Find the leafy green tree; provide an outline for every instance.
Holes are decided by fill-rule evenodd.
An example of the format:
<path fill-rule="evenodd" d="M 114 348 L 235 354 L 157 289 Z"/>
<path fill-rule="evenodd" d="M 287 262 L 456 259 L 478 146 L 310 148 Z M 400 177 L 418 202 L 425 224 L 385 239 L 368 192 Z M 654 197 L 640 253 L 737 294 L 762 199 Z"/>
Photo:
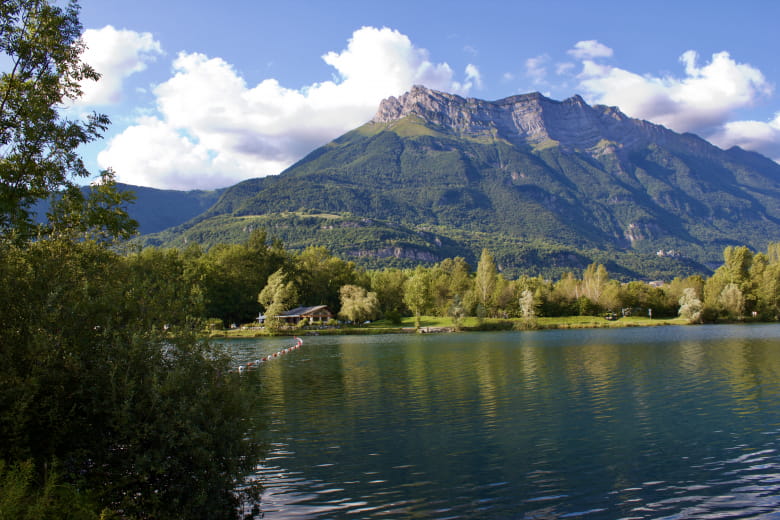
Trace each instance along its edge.
<path fill-rule="evenodd" d="M 400 313 L 406 310 L 404 302 L 404 287 L 407 277 L 405 272 L 396 268 L 390 268 L 369 272 L 371 290 L 376 293 L 378 298 L 381 312 L 384 316 L 388 313 Z"/>
<path fill-rule="evenodd" d="M 756 312 L 763 319 L 777 319 L 780 314 L 780 262 L 768 262 L 768 256 L 760 255 L 756 255 L 751 270 L 751 280 L 755 288 L 756 304 Z"/>
<path fill-rule="evenodd" d="M 307 304 L 314 305 L 326 305 L 336 313 L 340 305 L 340 288 L 345 285 L 352 285 L 358 283 L 358 275 L 354 262 L 345 261 L 332 255 L 325 247 L 311 246 L 303 251 L 293 260 L 291 270 L 300 294 L 306 294 Z"/>
<path fill-rule="evenodd" d="M 582 285 L 582 295 L 603 310 L 614 306 L 614 294 L 608 294 L 609 284 L 610 280 L 609 275 L 604 265 L 593 263 L 588 266 L 583 274 Z"/>
<path fill-rule="evenodd" d="M 260 311 L 257 299 L 258 294 L 266 284 L 269 276 L 280 268 L 289 265 L 288 257 L 279 243 L 268 244 L 267 233 L 263 230 L 254 230 L 245 243 L 217 246 L 198 258 L 197 265 L 193 270 L 193 276 L 197 278 L 203 289 L 206 316 L 210 318 L 221 318 L 225 324 L 234 323 L 245 323 L 254 320 Z"/>
<path fill-rule="evenodd" d="M 690 288 L 694 289 L 696 295 L 701 299 L 704 292 L 705 279 L 700 275 L 693 275 L 685 278 L 676 277 L 662 288 L 663 300 L 662 306 L 668 309 L 678 307 L 680 298 L 683 296 L 685 289 Z M 661 308 L 657 304 L 657 308 Z"/>
<path fill-rule="evenodd" d="M 415 318 L 415 328 L 419 329 L 421 316 L 424 315 L 431 305 L 430 280 L 430 274 L 428 270 L 422 266 L 418 266 L 408 278 L 404 284 L 404 301 L 406 305 L 412 312 Z"/>
<path fill-rule="evenodd" d="M 9 466 L 0 460 L 0 519 L 27 520 L 55 519 L 98 520 L 100 508 L 92 501 L 88 495 L 71 484 L 62 481 L 59 475 L 59 468 L 55 467 L 48 469 L 42 485 L 36 485 L 36 473 L 32 459 Z M 110 511 L 103 512 L 110 517 Z"/>
<path fill-rule="evenodd" d="M 0 235 L 29 236 L 33 230 L 30 208 L 36 202 L 63 188 L 75 188 L 76 179 L 89 177 L 89 173 L 78 154 L 78 147 L 97 139 L 109 124 L 108 117 L 92 113 L 86 120 L 69 120 L 62 115 L 61 108 L 82 95 L 80 83 L 85 80 L 96 80 L 100 77 L 91 67 L 79 60 L 85 46 L 81 40 L 82 28 L 78 18 L 78 5 L 72 1 L 63 9 L 48 0 L 5 0 L 0 3 L 0 55 L 4 57 L 0 77 Z"/>
<path fill-rule="evenodd" d="M 8 462 L 33 461 L 37 482 L 43 483 L 43 467 L 60 460 L 63 481 L 86 491 L 99 506 L 132 517 L 167 518 L 232 518 L 237 499 L 233 488 L 253 468 L 256 454 L 246 431 L 251 397 L 244 392 L 237 376 L 229 373 L 230 359 L 217 349 L 198 340 L 186 317 L 197 312 L 188 294 L 189 286 L 181 281 L 181 264 L 176 256 L 157 252 L 126 260 L 96 242 L 55 239 L 20 245 L 0 244 L 0 331 L 0 422 L 0 459 Z M 141 301 L 136 285 L 144 278 L 151 279 L 144 289 L 154 294 Z"/>
<path fill-rule="evenodd" d="M 748 248 L 743 246 L 739 247 L 728 246 L 724 250 L 723 254 L 724 258 L 724 263 L 720 269 L 725 271 L 728 282 L 737 284 L 742 291 L 750 278 L 749 273 L 753 258 L 753 253 Z"/>
<path fill-rule="evenodd" d="M 474 284 L 474 288 L 477 304 L 482 305 L 489 313 L 493 307 L 498 274 L 495 262 L 493 257 L 487 249 L 483 249 L 477 268 Z"/>
<path fill-rule="evenodd" d="M 456 331 L 460 331 L 462 327 L 463 321 L 466 315 L 466 311 L 464 306 L 462 297 L 457 293 L 453 298 L 447 315 L 452 318 L 453 324 Z"/>
<path fill-rule="evenodd" d="M 282 324 L 278 316 L 291 308 L 297 303 L 298 297 L 298 292 L 294 283 L 289 280 L 289 276 L 283 269 L 279 269 L 269 277 L 266 285 L 258 296 L 258 301 L 265 309 L 265 325 L 271 330 L 278 330 Z"/>
<path fill-rule="evenodd" d="M 462 303 L 464 295 L 472 289 L 473 284 L 469 272 L 469 267 L 465 260 L 461 257 L 457 257 L 453 259 L 445 259 L 431 269 L 431 289 L 434 309 L 437 315 L 442 316 L 448 315 L 448 312 L 453 303 L 455 298 L 458 297 Z"/>
<path fill-rule="evenodd" d="M 107 243 L 131 234 L 134 225 L 121 206 L 130 198 L 118 194 L 110 171 L 84 195 L 75 181 L 88 176 L 76 148 L 98 137 L 109 121 L 95 113 L 85 121 L 65 120 L 59 108 L 80 95 L 79 81 L 98 78 L 92 69 L 78 61 L 83 48 L 76 1 L 63 9 L 46 0 L 4 0 L 0 4 L 0 217 L 0 401 L 0 478 L 0 514 L 16 518 L 235 518 L 240 495 L 235 492 L 255 466 L 259 453 L 248 433 L 252 395 L 231 370 L 227 354 L 195 336 L 198 296 L 177 255 L 151 253 L 125 259 L 107 247 Z M 49 225 L 32 237 L 31 205 L 38 199 L 54 197 Z"/>
<path fill-rule="evenodd" d="M 146 323 L 152 323 L 155 327 L 168 330 L 172 327 L 188 329 L 196 325 L 195 319 L 204 314 L 204 298 L 201 286 L 188 272 L 189 264 L 183 253 L 175 249 L 165 249 L 147 248 L 141 251 L 130 254 L 124 259 L 127 277 L 126 296 L 133 307 L 133 312 Z M 170 307 L 170 302 L 177 302 L 175 306 Z"/>
<path fill-rule="evenodd" d="M 102 172 L 100 180 L 87 189 L 72 185 L 67 187 L 53 198 L 48 216 L 48 226 L 43 230 L 46 234 L 57 237 L 75 239 L 87 239 L 112 242 L 127 239 L 136 233 L 139 224 L 127 215 L 127 205 L 136 199 L 132 191 L 118 191 L 113 171 L 107 170 Z"/>
<path fill-rule="evenodd" d="M 724 316 L 730 319 L 742 319 L 746 311 L 752 311 L 755 306 L 756 300 L 751 272 L 753 254 L 747 247 L 735 247 L 729 246 L 724 249 L 724 262 L 705 283 L 704 290 L 704 301 L 703 320 L 710 321 Z"/>
<path fill-rule="evenodd" d="M 744 316 L 745 306 L 745 298 L 737 283 L 728 283 L 723 289 L 719 295 L 718 300 L 720 306 L 730 319 L 742 320 Z"/>
<path fill-rule="evenodd" d="M 341 303 L 341 310 L 339 314 L 345 319 L 357 324 L 360 324 L 367 320 L 375 319 L 378 313 L 379 305 L 376 293 L 367 291 L 363 288 L 355 285 L 346 285 L 341 287 L 340 291 Z"/>

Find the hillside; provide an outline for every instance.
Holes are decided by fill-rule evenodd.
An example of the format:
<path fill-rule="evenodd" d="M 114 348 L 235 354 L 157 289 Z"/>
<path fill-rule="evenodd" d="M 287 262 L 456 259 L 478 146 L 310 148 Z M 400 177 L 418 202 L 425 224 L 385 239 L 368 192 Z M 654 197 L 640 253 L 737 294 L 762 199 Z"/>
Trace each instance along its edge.
<path fill-rule="evenodd" d="M 135 201 L 126 208 L 130 216 L 139 223 L 139 234 L 152 234 L 184 223 L 208 210 L 218 199 L 223 190 L 194 190 L 186 191 L 157 189 L 118 183 L 116 188 L 121 192 L 132 191 L 136 197 Z M 42 222 L 49 209 L 49 202 L 43 199 L 34 207 L 34 212 L 37 216 L 37 221 Z"/>
<path fill-rule="evenodd" d="M 278 176 L 249 180 L 227 189 L 212 208 L 187 224 L 151 240 L 158 243 L 175 243 L 187 240 L 208 241 L 222 234 L 215 230 L 231 221 L 245 232 L 248 217 L 273 221 L 268 230 L 292 246 L 325 245 L 343 256 L 381 265 L 387 260 L 436 261 L 456 253 L 473 260 L 482 247 L 490 247 L 506 272 L 548 273 L 581 268 L 594 260 L 611 264 L 612 270 L 629 276 L 650 277 L 702 272 L 719 263 L 726 245 L 745 245 L 762 250 L 769 241 L 780 240 L 780 165 L 757 154 L 738 149 L 722 150 L 691 134 L 678 134 L 661 126 L 627 117 L 614 107 L 589 106 L 578 96 L 559 102 L 534 93 L 488 102 L 415 87 L 408 94 L 383 101 L 373 120 L 318 149 Z M 329 215 L 330 229 L 320 218 L 306 215 Z M 349 221 L 362 221 L 359 234 Z"/>

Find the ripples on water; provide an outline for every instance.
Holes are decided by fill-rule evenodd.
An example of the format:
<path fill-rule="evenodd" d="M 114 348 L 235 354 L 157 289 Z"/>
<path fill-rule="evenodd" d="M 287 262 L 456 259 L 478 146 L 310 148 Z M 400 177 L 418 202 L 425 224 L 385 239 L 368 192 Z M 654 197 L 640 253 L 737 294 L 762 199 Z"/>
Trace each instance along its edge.
<path fill-rule="evenodd" d="M 257 413 L 265 421 L 269 453 L 256 474 L 266 486 L 261 508 L 266 518 L 426 518 L 521 519 L 780 518 L 780 403 L 780 326 L 725 327 L 708 326 L 604 330 L 410 336 L 307 337 L 303 348 L 267 363 L 252 375 L 265 404 Z M 288 339 L 229 343 L 241 363 L 276 350 Z"/>

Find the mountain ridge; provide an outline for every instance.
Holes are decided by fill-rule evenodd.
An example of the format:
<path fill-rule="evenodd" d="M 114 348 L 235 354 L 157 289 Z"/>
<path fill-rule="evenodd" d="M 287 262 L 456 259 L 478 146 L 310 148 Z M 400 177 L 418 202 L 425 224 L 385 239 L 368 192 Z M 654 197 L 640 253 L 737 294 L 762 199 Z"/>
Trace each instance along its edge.
<path fill-rule="evenodd" d="M 436 233 L 440 242 L 453 239 L 463 252 L 473 259 L 476 250 L 490 243 L 509 270 L 529 269 L 543 272 L 549 266 L 529 264 L 527 252 L 532 247 L 571 252 L 572 269 L 580 269 L 583 258 L 619 258 L 627 270 L 642 275 L 642 262 L 628 259 L 633 255 L 652 265 L 656 251 L 675 250 L 688 260 L 692 269 L 703 272 L 720 261 L 723 246 L 745 244 L 757 250 L 780 238 L 780 165 L 760 155 L 735 148 L 723 150 L 692 134 L 678 134 L 660 125 L 628 117 L 615 107 L 589 106 L 579 95 L 559 102 L 532 92 L 495 101 L 466 98 L 417 86 L 404 95 L 383 100 L 372 120 L 315 150 L 277 176 L 248 180 L 226 189 L 216 204 L 188 225 L 206 227 L 210 220 L 290 213 L 339 215 L 389 223 L 376 233 L 386 237 L 381 245 L 372 240 L 375 252 L 392 250 L 394 239 L 385 232 L 392 227 Z M 362 262 L 371 254 L 369 249 L 343 246 L 333 252 Z M 329 246 L 323 233 L 312 233 L 307 240 L 312 244 Z M 435 240 L 426 246 L 425 258 L 437 259 Z M 183 226 L 166 241 L 186 236 L 188 226 Z"/>

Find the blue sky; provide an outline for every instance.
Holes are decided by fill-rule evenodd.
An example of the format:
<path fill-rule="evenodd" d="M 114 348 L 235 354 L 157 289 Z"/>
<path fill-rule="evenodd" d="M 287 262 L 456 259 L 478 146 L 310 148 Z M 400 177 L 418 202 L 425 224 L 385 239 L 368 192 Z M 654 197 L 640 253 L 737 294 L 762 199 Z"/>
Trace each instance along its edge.
<path fill-rule="evenodd" d="M 85 85 L 85 96 L 71 110 L 77 112 L 98 111 L 109 115 L 113 124 L 105 139 L 84 148 L 83 155 L 93 170 L 112 166 L 121 182 L 161 188 L 206 189 L 228 186 L 243 179 L 276 174 L 318 146 L 371 119 L 380 101 L 418 84 L 464 96 L 492 100 L 536 90 L 559 101 L 578 93 L 592 104 L 617 105 L 630 116 L 651 120 L 680 132 L 691 131 L 725 148 L 736 144 L 780 160 L 779 30 L 780 3 L 773 0 L 719 1 L 514 1 L 303 1 L 81 0 L 81 15 L 88 50 L 83 57 L 104 75 L 99 84 Z"/>

